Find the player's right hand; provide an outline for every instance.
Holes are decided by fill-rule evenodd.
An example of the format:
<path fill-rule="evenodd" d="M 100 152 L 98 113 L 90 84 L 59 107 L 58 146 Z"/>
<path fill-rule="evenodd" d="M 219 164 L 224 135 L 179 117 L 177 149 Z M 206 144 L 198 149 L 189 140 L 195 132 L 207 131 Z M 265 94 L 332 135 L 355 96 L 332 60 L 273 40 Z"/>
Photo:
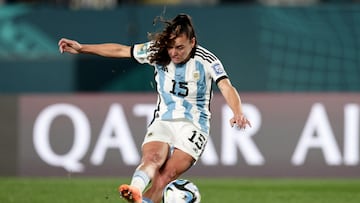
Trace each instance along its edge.
<path fill-rule="evenodd" d="M 243 129 L 245 130 L 247 126 L 250 127 L 252 127 L 250 121 L 245 117 L 246 116 L 242 114 L 240 115 L 234 115 L 234 117 L 230 119 L 230 123 L 231 127 L 237 127 L 239 129 Z"/>
<path fill-rule="evenodd" d="M 60 53 L 68 52 L 69 53 L 76 54 L 80 53 L 80 51 L 81 47 L 82 47 L 80 43 L 74 40 L 66 39 L 67 38 L 63 38 L 59 40 L 58 44 Z"/>

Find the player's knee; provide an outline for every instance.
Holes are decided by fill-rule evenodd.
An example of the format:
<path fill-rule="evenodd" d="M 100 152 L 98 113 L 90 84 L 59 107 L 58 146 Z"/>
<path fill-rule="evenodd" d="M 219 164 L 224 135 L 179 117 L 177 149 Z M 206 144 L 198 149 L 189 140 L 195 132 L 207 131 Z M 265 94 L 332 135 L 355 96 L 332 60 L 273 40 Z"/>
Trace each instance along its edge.
<path fill-rule="evenodd" d="M 164 156 L 157 152 L 149 154 L 143 156 L 143 164 L 149 166 L 151 166 L 157 169 L 159 169 L 162 165 L 164 161 Z"/>

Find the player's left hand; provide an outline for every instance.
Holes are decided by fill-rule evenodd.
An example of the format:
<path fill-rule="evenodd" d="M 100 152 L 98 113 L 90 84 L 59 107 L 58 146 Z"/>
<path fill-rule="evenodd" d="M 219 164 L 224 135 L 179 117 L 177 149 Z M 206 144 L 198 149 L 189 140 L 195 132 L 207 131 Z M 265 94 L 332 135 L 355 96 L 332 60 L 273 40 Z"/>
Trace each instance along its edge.
<path fill-rule="evenodd" d="M 239 129 L 244 129 L 248 126 L 251 127 L 251 123 L 250 122 L 245 116 L 246 115 L 240 114 L 242 115 L 236 115 L 232 118 L 230 119 L 230 123 L 231 127 L 235 127 L 234 126 L 238 128 Z"/>

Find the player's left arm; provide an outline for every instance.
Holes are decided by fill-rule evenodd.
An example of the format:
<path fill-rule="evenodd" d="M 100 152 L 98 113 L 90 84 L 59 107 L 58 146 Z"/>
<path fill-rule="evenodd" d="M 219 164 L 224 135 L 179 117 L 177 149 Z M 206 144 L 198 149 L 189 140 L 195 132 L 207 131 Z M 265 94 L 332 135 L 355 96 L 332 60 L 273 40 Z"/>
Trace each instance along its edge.
<path fill-rule="evenodd" d="M 217 85 L 219 88 L 226 101 L 233 113 L 233 117 L 230 120 L 230 124 L 232 128 L 235 124 L 236 125 L 240 128 L 246 129 L 246 126 L 252 127 L 250 122 L 245 116 L 243 113 L 241 99 L 235 87 L 233 87 L 229 79 L 225 78 L 218 81 Z"/>

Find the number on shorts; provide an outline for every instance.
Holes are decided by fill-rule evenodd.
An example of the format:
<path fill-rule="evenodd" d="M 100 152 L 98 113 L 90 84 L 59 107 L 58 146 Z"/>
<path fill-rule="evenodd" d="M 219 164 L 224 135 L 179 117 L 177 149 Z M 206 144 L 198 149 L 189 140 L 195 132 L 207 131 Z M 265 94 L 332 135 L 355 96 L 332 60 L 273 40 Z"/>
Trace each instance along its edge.
<path fill-rule="evenodd" d="M 206 137 L 200 133 L 196 132 L 198 131 L 193 131 L 193 133 L 191 137 L 187 139 L 191 142 L 194 143 L 196 147 L 200 150 L 204 147 L 206 141 Z"/>

